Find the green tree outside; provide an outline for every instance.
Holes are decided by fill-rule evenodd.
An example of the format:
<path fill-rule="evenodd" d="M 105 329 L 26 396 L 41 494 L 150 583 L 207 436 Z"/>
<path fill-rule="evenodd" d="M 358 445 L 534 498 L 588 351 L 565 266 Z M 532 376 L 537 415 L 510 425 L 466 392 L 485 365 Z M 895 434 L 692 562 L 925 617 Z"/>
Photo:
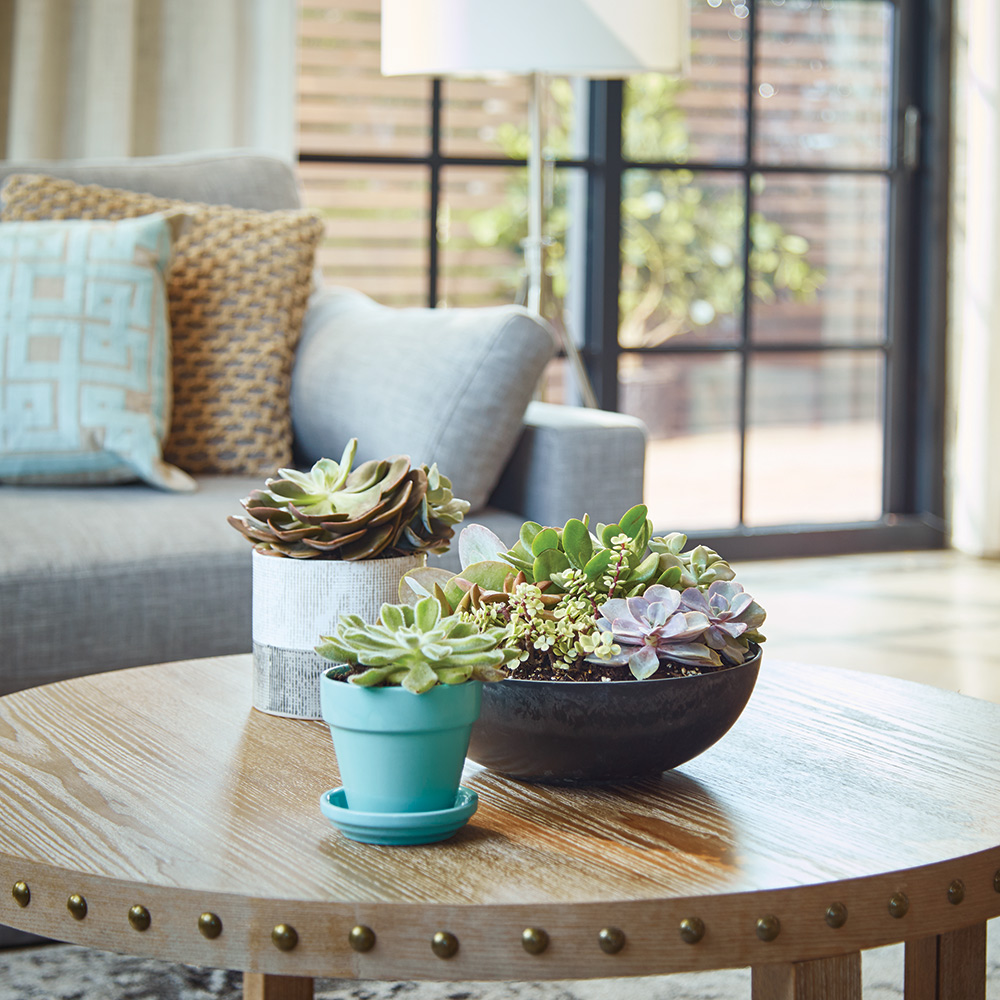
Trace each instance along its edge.
<path fill-rule="evenodd" d="M 720 319 L 738 315 L 743 303 L 743 270 L 744 202 L 742 188 L 712 184 L 689 169 L 655 171 L 632 169 L 625 174 L 622 208 L 622 263 L 619 340 L 623 347 L 653 346 L 710 327 Z M 629 159 L 668 160 L 682 164 L 694 157 L 685 113 L 676 100 L 684 82 L 653 73 L 632 78 L 626 85 L 624 130 Z M 809 262 L 809 241 L 756 211 L 750 217 L 750 295 L 767 304 L 783 296 L 799 301 L 810 301 L 824 281 L 824 272 Z M 481 247 L 506 247 L 515 255 L 526 235 L 526 175 L 522 170 L 512 179 L 504 202 L 473 214 L 468 220 L 472 236 Z M 571 221 L 567 203 L 567 183 L 562 171 L 555 172 L 551 204 L 546 213 L 546 234 L 551 241 L 546 260 L 556 306 L 561 305 L 567 289 L 566 233 Z M 557 111 L 548 127 L 547 147 L 559 151 L 567 149 L 573 99 L 571 83 L 564 79 L 551 80 L 551 99 Z M 498 130 L 496 141 L 505 154 L 513 158 L 526 158 L 529 140 L 526 131 L 510 123 Z M 519 269 L 512 267 L 502 280 L 508 295 L 520 280 Z M 753 181 L 756 191 L 762 190 L 764 181 L 758 174 Z"/>

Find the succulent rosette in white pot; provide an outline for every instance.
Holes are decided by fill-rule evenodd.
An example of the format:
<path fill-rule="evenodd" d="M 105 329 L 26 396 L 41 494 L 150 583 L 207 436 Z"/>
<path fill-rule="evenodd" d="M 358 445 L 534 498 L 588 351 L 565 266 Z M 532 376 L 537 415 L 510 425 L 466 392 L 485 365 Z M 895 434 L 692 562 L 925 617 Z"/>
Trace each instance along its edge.
<path fill-rule="evenodd" d="M 374 623 L 383 604 L 397 598 L 399 581 L 406 572 L 424 566 L 427 552 L 447 552 L 452 536 L 470 506 L 453 495 L 450 481 L 433 465 L 413 468 L 407 455 L 367 461 L 352 469 L 358 440 L 350 440 L 339 462 L 324 457 L 307 472 L 285 468 L 242 501 L 246 516 L 229 516 L 229 522 L 253 544 L 252 636 L 253 644 L 253 706 L 263 712 L 299 718 L 320 719 L 319 678 L 328 665 L 315 650 L 318 635 L 331 633 L 340 615 L 349 613 Z"/>

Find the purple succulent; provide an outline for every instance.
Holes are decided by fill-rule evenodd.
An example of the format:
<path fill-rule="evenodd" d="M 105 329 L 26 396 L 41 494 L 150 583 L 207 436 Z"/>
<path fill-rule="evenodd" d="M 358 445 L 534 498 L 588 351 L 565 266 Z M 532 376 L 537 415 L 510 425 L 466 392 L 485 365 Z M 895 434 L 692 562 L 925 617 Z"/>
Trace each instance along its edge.
<path fill-rule="evenodd" d="M 615 642 L 622 647 L 621 652 L 602 662 L 613 664 L 628 664 L 633 675 L 640 680 L 649 677 L 658 669 L 661 658 L 698 666 L 721 666 L 720 656 L 702 640 L 711 623 L 708 616 L 701 610 L 688 610 L 681 608 L 681 593 L 659 584 L 648 588 L 642 596 L 609 600 L 598 608 L 602 616 L 597 623 L 601 630 L 612 632 Z"/>
<path fill-rule="evenodd" d="M 748 630 L 755 629 L 764 622 L 765 612 L 740 585 L 732 581 L 716 581 L 704 593 L 696 588 L 687 588 L 680 596 L 680 607 L 690 612 L 699 613 L 707 617 L 710 624 L 703 637 L 706 644 L 719 652 L 728 663 L 741 663 L 745 657 L 747 649 L 746 640 L 738 641 Z"/>

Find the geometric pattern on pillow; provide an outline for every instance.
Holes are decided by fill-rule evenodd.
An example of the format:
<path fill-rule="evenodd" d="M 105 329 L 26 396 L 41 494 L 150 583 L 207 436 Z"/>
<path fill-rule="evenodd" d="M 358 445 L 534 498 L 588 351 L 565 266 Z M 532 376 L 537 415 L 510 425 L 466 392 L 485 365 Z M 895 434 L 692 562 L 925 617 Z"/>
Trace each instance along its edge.
<path fill-rule="evenodd" d="M 170 418 L 170 341 L 164 277 L 170 261 L 174 231 L 183 218 L 154 215 L 121 222 L 33 222 L 0 224 L 0 479 L 7 482 L 56 484 L 105 483 L 141 479 L 166 489 L 189 490 L 196 488 L 190 476 L 162 461 L 161 446 Z"/>
<path fill-rule="evenodd" d="M 88 218 L 117 219 L 178 210 L 192 217 L 190 226 L 177 240 L 166 283 L 172 338 L 173 414 L 163 456 L 189 473 L 267 476 L 292 462 L 290 387 L 292 364 L 311 287 L 315 250 L 324 230 L 321 220 L 307 211 L 264 211 L 189 203 L 94 185 L 82 185 L 42 175 L 13 175 L 3 188 L 3 220 Z"/>

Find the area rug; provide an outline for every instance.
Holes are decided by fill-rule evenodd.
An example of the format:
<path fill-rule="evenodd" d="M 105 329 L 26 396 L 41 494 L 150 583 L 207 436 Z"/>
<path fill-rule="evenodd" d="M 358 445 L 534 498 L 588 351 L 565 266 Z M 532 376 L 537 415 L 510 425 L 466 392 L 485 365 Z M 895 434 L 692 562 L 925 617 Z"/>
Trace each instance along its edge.
<path fill-rule="evenodd" d="M 229 1000 L 242 1000 L 242 974 L 129 957 L 71 945 L 45 945 L 0 951 L 0 1000 Z M 735 1000 L 750 997 L 750 970 L 729 970 L 658 977 L 511 984 L 473 982 L 451 983 L 385 983 L 320 979 L 315 982 L 316 1000 L 627 1000 Z M 864 1000 L 897 1000 L 902 997 L 903 969 L 902 945 L 864 952 L 862 967 Z M 990 924 L 987 953 L 987 1000 L 1000 1000 L 1000 920 Z"/>

